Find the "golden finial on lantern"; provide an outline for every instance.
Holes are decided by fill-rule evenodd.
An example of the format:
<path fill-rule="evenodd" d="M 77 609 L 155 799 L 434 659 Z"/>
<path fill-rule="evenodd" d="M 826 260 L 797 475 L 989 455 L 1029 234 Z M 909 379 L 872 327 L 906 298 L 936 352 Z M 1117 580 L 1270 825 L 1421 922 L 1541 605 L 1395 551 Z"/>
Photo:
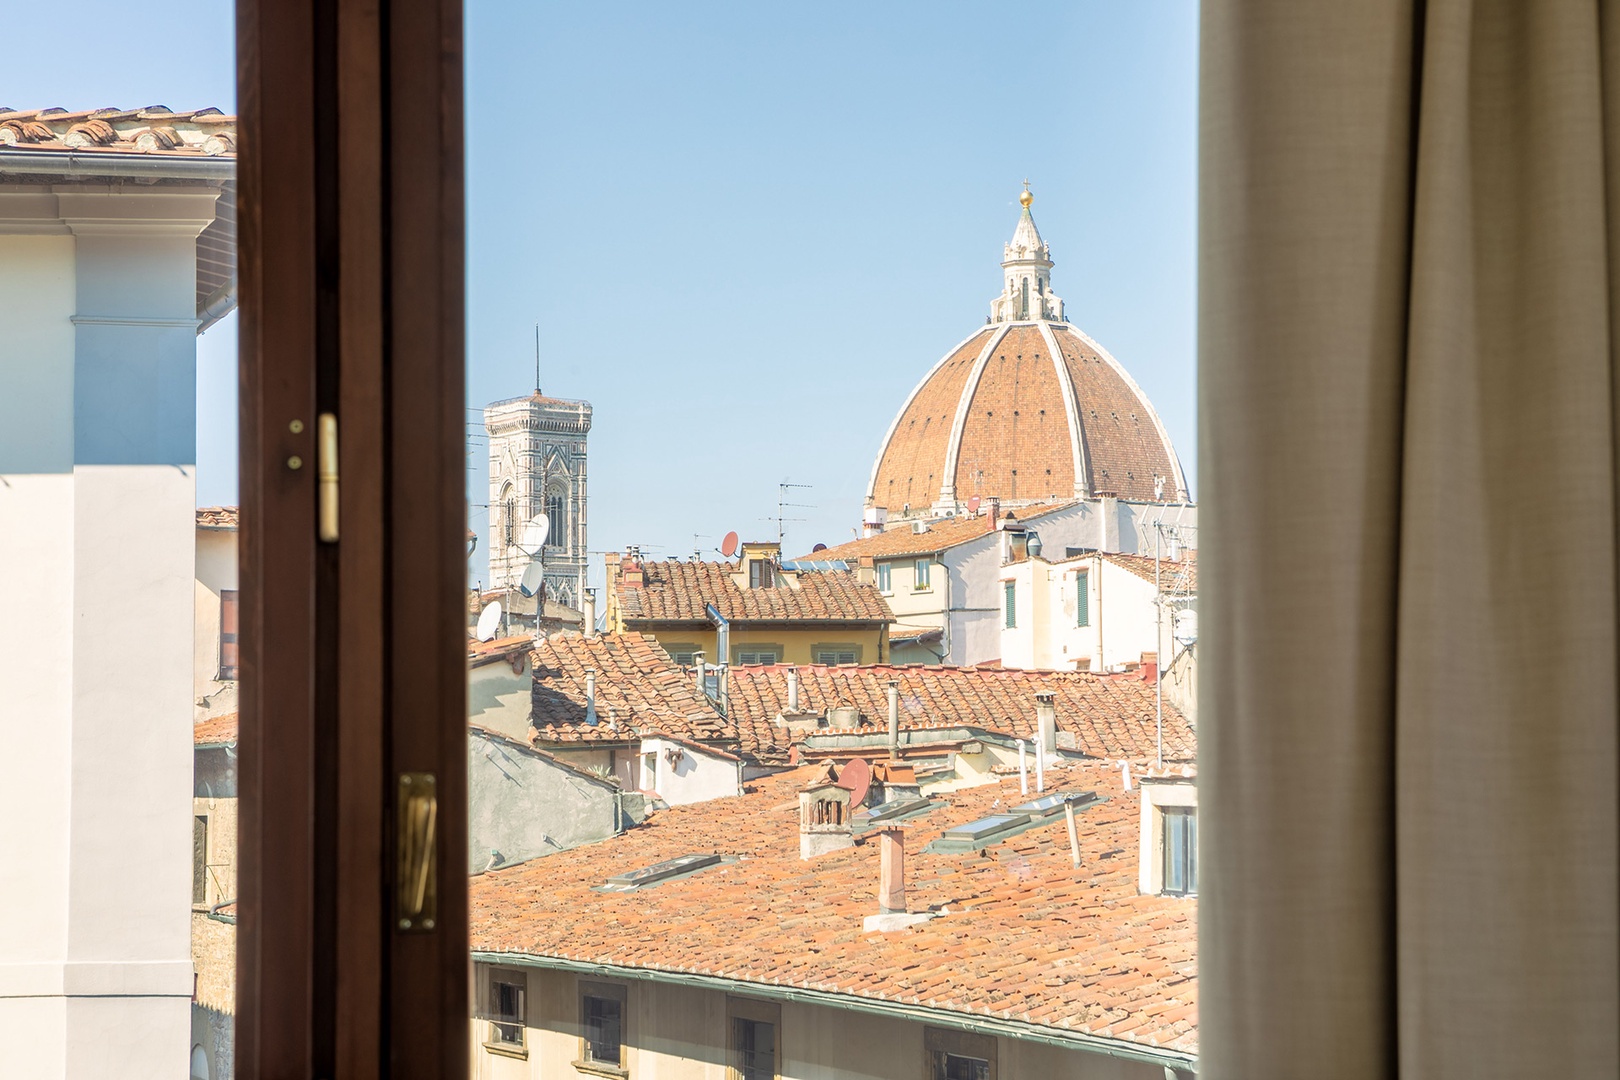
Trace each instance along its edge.
<path fill-rule="evenodd" d="M 1024 190 L 1019 196 L 1019 200 L 1021 204 L 1025 209 L 1029 208 L 1033 201 L 1033 196 L 1029 189 L 1029 182 L 1026 178 L 1023 182 Z"/>

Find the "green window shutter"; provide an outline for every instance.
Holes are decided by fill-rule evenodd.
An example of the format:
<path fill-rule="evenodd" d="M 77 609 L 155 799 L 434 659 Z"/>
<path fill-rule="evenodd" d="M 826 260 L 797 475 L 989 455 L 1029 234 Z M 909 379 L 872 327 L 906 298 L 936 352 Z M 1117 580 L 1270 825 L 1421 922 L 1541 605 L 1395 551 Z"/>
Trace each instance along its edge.
<path fill-rule="evenodd" d="M 1076 593 L 1077 627 L 1085 627 L 1089 625 L 1089 577 L 1087 571 L 1082 570 L 1076 574 Z"/>
<path fill-rule="evenodd" d="M 1016 628 L 1016 587 L 1013 581 L 1004 582 L 1005 628 Z"/>
<path fill-rule="evenodd" d="M 199 815 L 194 817 L 192 904 L 202 904 L 206 902 L 207 830 L 208 826 L 208 817 Z"/>

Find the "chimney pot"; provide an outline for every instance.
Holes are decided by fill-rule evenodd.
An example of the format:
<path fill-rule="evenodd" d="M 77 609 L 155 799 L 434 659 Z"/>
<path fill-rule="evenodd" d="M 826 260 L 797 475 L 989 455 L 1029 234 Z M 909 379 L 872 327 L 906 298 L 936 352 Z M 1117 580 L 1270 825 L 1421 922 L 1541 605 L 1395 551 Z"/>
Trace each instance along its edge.
<path fill-rule="evenodd" d="M 593 725 L 597 723 L 597 718 L 595 702 L 596 696 L 596 683 L 597 673 L 594 668 L 586 669 L 585 676 L 586 710 L 585 721 L 586 725 Z"/>
<path fill-rule="evenodd" d="M 796 667 L 790 667 L 786 674 L 787 681 L 788 713 L 799 713 L 799 687 L 798 676 Z"/>
<path fill-rule="evenodd" d="M 582 611 L 583 632 L 586 637 L 596 637 L 596 589 L 587 587 L 583 592 Z"/>
<path fill-rule="evenodd" d="M 1049 691 L 1043 691 L 1036 694 L 1037 737 L 1043 751 L 1047 754 L 1055 753 L 1056 745 L 1055 695 Z"/>
<path fill-rule="evenodd" d="M 905 858 L 904 829 L 897 825 L 879 829 L 880 843 L 880 874 L 879 907 L 881 913 L 905 913 L 906 907 L 904 862 Z"/>

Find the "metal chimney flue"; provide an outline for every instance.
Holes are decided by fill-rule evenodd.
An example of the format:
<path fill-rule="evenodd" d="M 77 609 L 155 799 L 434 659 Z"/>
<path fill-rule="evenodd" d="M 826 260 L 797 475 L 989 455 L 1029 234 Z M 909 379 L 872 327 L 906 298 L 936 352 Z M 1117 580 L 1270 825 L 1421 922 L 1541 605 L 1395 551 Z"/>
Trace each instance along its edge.
<path fill-rule="evenodd" d="M 786 672 L 787 686 L 787 712 L 795 714 L 799 712 L 800 704 L 798 675 L 796 667 L 790 667 Z"/>
<path fill-rule="evenodd" d="M 585 637 L 596 637 L 596 589 L 587 587 L 583 592 L 582 611 L 582 629 Z"/>
<path fill-rule="evenodd" d="M 1049 755 L 1054 754 L 1056 750 L 1055 694 L 1048 690 L 1035 694 L 1036 703 L 1037 737 L 1043 751 Z"/>
<path fill-rule="evenodd" d="M 598 721 L 596 709 L 596 685 L 597 671 L 593 668 L 585 671 L 585 687 L 586 703 L 585 724 L 594 726 Z"/>
<path fill-rule="evenodd" d="M 891 760 L 899 759 L 899 687 L 897 681 L 889 681 L 887 691 L 888 719 L 888 741 Z"/>

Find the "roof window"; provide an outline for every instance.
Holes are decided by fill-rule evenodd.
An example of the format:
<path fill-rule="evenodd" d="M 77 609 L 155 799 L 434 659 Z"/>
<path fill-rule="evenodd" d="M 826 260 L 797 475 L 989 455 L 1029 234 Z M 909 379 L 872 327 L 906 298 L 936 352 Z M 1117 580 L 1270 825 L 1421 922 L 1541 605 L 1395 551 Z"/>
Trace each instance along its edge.
<path fill-rule="evenodd" d="M 667 860 L 608 878 L 602 891 L 628 891 L 649 886 L 699 871 L 722 862 L 722 855 L 711 853 L 694 853 Z"/>

